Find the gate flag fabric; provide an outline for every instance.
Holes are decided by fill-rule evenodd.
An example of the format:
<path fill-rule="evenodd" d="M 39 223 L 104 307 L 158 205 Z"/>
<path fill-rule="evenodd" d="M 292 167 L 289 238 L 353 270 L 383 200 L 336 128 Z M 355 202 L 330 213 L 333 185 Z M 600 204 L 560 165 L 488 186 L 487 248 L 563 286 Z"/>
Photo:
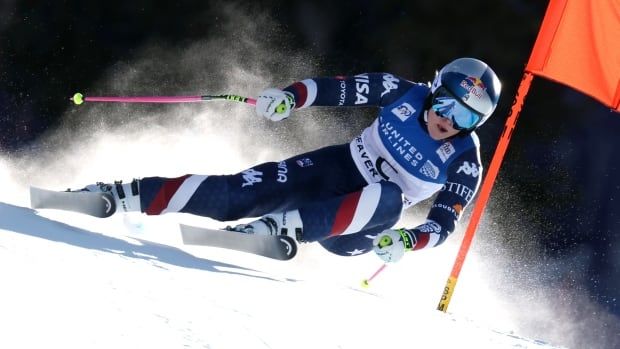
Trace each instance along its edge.
<path fill-rule="evenodd" d="M 620 112 L 620 0 L 550 0 L 548 7 L 529 60 L 525 70 L 531 73 L 566 85 L 592 97 L 615 110 Z"/>

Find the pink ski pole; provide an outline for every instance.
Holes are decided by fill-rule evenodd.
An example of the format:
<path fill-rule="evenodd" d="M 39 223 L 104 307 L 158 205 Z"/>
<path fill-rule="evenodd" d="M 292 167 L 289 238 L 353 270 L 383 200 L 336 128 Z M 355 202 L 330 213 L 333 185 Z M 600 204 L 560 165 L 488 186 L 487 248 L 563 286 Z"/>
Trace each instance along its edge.
<path fill-rule="evenodd" d="M 384 263 L 380 268 L 372 274 L 372 276 L 367 279 L 365 279 L 363 280 L 361 285 L 365 288 L 369 287 L 369 282 L 379 274 L 386 266 L 388 265 Z"/>
<path fill-rule="evenodd" d="M 235 95 L 226 94 L 222 95 L 183 96 L 138 96 L 134 97 L 116 96 L 105 96 L 87 97 L 80 93 L 76 93 L 70 98 L 77 106 L 85 102 L 105 102 L 128 103 L 183 103 L 202 102 L 214 100 L 225 100 L 246 103 L 252 105 L 256 105 L 256 99 Z"/>

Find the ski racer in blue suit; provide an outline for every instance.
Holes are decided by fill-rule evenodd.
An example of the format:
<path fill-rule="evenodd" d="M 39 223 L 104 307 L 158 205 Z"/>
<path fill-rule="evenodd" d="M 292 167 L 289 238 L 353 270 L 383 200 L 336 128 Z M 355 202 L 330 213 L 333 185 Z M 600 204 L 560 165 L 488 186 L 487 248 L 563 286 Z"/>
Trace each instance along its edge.
<path fill-rule="evenodd" d="M 252 222 L 227 228 L 243 233 L 264 234 L 286 234 L 301 242 L 317 241 L 331 252 L 345 256 L 361 254 L 372 250 L 386 262 L 396 262 L 408 251 L 434 247 L 442 243 L 453 231 L 463 212 L 476 193 L 482 176 L 478 137 L 474 131 L 490 117 L 497 105 L 501 88 L 500 80 L 487 64 L 474 58 L 460 58 L 444 66 L 437 74 L 432 84 L 415 83 L 389 73 L 368 73 L 347 77 L 327 77 L 302 80 L 282 89 L 271 88 L 260 93 L 256 105 L 257 113 L 274 121 L 285 120 L 294 110 L 316 106 L 379 106 L 378 118 L 350 143 L 330 146 L 298 155 L 282 161 L 259 164 L 234 175 L 188 175 L 177 178 L 147 177 L 128 183 L 90 185 L 91 190 L 109 190 L 114 194 L 118 206 L 126 211 L 141 211 L 147 214 L 161 214 L 169 212 L 184 212 L 226 221 L 249 217 L 261 217 Z M 404 209 L 430 197 L 437 194 L 425 222 L 413 228 L 394 229 Z"/>

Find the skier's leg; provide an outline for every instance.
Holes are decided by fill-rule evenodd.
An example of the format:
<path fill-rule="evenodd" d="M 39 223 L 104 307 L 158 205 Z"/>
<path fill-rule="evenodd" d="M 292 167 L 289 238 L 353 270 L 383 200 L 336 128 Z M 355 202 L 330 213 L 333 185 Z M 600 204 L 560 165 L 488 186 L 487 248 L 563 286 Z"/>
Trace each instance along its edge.
<path fill-rule="evenodd" d="M 299 210 L 303 225 L 303 239 L 307 241 L 322 241 L 326 239 L 337 237 L 343 237 L 360 232 L 369 232 L 377 230 L 389 229 L 399 221 L 403 206 L 401 189 L 392 182 L 383 181 L 366 186 L 363 190 L 335 198 L 320 204 L 315 204 L 303 207 Z"/>
<path fill-rule="evenodd" d="M 367 184 L 359 172 L 351 157 L 348 143 L 324 148 L 290 158 L 279 163 L 271 162 L 258 165 L 234 175 L 207 176 L 203 175 L 188 175 L 176 178 L 146 177 L 138 181 L 140 210 L 148 214 L 154 215 L 172 212 L 182 212 L 205 216 L 223 221 L 228 221 L 246 217 L 256 217 L 272 212 L 282 212 L 298 208 L 313 202 L 318 202 L 359 190 Z"/>
<path fill-rule="evenodd" d="M 363 231 L 351 234 L 332 237 L 319 241 L 322 246 L 330 252 L 342 256 L 354 256 L 364 254 L 373 250 L 373 241 L 377 234 L 386 229 L 389 229 L 390 227 L 381 228 L 377 227 L 367 231 Z"/>
<path fill-rule="evenodd" d="M 243 232 L 274 235 L 285 234 L 303 242 L 320 241 L 322 245 L 332 252 L 342 254 L 337 251 L 349 251 L 349 249 L 366 252 L 373 242 L 367 235 L 375 234 L 392 227 L 399 220 L 402 210 L 402 192 L 396 184 L 384 181 L 369 185 L 358 191 L 320 202 L 309 204 L 298 209 L 277 213 L 268 214 L 253 222 L 237 226 L 232 229 Z"/>
<path fill-rule="evenodd" d="M 392 228 L 396 224 L 400 218 L 402 210 L 402 193 L 400 189 L 397 185 L 391 182 L 381 182 L 368 187 L 376 190 L 373 186 L 381 185 L 381 196 L 376 205 L 375 211 L 371 213 L 366 213 L 367 223 L 363 224 L 366 220 L 362 214 L 354 218 L 345 231 L 340 234 L 332 234 L 319 240 L 319 243 L 327 250 L 335 254 L 343 256 L 353 256 L 363 254 L 372 250 L 372 243 L 377 234 L 384 230 Z M 360 202 L 360 204 L 366 204 L 371 207 L 368 203 Z M 355 223 L 357 218 L 362 222 Z"/>

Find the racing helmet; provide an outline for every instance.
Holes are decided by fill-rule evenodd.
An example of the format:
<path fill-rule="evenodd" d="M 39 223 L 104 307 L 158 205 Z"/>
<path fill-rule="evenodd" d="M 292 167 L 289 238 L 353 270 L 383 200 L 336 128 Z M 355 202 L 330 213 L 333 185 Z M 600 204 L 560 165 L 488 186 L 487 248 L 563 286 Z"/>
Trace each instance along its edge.
<path fill-rule="evenodd" d="M 432 101 L 432 107 L 440 116 L 451 118 L 456 129 L 464 130 L 474 130 L 485 122 L 491 115 L 497 106 L 501 90 L 501 83 L 495 73 L 486 63 L 474 58 L 459 58 L 445 65 L 436 75 L 431 85 Z"/>

